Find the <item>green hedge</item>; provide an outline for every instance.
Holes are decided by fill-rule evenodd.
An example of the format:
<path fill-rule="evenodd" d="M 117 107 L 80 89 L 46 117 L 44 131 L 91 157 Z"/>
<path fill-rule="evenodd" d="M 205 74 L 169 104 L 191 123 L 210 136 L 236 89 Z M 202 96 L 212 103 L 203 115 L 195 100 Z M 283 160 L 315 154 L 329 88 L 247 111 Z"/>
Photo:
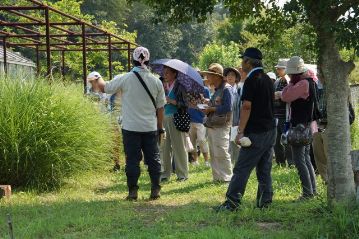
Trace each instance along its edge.
<path fill-rule="evenodd" d="M 103 166 L 105 161 L 109 161 L 113 145 L 113 136 L 108 117 L 100 113 L 97 106 L 83 96 L 81 88 L 75 85 L 65 85 L 58 83 L 48 84 L 45 80 L 27 81 L 8 79 L 0 79 L 0 184 L 10 184 L 14 186 L 23 186 L 41 190 L 55 189 L 61 185 L 67 177 L 84 170 L 88 170 Z"/>

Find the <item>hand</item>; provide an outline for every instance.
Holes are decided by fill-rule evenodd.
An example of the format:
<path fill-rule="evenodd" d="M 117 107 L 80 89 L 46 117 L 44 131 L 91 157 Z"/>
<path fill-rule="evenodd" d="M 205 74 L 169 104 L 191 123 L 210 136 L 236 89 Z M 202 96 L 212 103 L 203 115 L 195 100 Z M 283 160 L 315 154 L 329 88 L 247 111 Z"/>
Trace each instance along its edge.
<path fill-rule="evenodd" d="M 276 91 L 275 94 L 275 98 L 276 100 L 281 99 L 282 91 Z"/>
<path fill-rule="evenodd" d="M 204 104 L 208 104 L 210 101 L 210 99 L 204 98 L 202 100 L 203 105 Z"/>
<path fill-rule="evenodd" d="M 174 100 L 170 99 L 167 95 L 166 97 L 166 101 L 168 105 L 169 104 L 176 105 L 177 104 L 176 100 Z"/>
<path fill-rule="evenodd" d="M 242 136 L 244 136 L 242 132 L 239 133 L 238 132 L 235 140 L 235 143 L 238 145 L 242 145 L 240 143 L 240 139 L 244 137 Z"/>
<path fill-rule="evenodd" d="M 208 114 L 212 112 L 215 112 L 215 107 L 207 107 L 209 108 L 201 109 L 201 113 L 202 112 L 207 115 Z"/>

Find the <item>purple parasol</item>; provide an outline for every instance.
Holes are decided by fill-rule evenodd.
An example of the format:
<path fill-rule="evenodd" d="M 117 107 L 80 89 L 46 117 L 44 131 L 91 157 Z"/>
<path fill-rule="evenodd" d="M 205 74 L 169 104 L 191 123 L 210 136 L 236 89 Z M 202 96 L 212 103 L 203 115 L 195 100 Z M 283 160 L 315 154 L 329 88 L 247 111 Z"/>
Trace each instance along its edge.
<path fill-rule="evenodd" d="M 203 79 L 202 78 L 198 72 L 192 67 L 188 64 L 180 60 L 176 59 L 161 59 L 154 61 L 152 64 L 152 70 L 156 73 L 162 76 L 163 76 L 163 66 L 167 66 L 174 69 L 178 71 L 178 74 L 177 79 L 180 84 L 183 85 L 187 92 L 202 93 L 203 93 L 204 89 Z"/>

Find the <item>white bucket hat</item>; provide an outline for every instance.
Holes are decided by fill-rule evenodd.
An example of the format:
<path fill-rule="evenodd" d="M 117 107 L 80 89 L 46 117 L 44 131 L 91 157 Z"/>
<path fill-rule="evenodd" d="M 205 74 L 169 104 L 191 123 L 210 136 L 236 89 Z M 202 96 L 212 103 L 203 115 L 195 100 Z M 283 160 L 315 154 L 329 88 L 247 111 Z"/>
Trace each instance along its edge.
<path fill-rule="evenodd" d="M 303 73 L 307 71 L 307 68 L 304 63 L 303 59 L 298 56 L 294 56 L 290 58 L 290 59 L 287 63 L 286 73 L 289 74 L 299 74 Z"/>
<path fill-rule="evenodd" d="M 289 60 L 285 59 L 279 59 L 277 65 L 276 64 L 275 68 L 279 68 L 286 69 L 287 65 L 287 61 Z"/>
<path fill-rule="evenodd" d="M 99 75 L 101 74 L 95 71 L 94 71 L 90 73 L 89 73 L 87 77 L 87 81 L 91 82 L 92 81 L 96 80 L 102 77 L 103 76 Z"/>

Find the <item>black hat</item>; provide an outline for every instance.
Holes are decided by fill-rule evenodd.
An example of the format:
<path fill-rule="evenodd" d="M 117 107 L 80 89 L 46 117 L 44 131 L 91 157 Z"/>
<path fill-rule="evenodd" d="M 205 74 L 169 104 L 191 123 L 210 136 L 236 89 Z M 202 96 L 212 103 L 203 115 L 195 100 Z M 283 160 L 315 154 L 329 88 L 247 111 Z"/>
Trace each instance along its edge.
<path fill-rule="evenodd" d="M 251 48 L 247 48 L 243 54 L 242 53 L 241 58 L 246 57 L 252 58 L 253 59 L 262 60 L 262 54 L 260 50 L 256 48 L 250 47 Z"/>

